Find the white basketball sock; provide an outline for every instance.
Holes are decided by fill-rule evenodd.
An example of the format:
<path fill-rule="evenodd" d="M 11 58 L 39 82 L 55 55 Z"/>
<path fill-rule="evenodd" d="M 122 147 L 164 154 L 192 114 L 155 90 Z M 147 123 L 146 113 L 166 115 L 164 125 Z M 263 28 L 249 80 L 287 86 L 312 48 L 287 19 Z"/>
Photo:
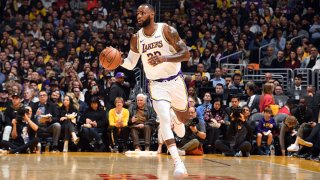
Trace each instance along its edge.
<path fill-rule="evenodd" d="M 168 152 L 169 151 L 174 162 L 174 164 L 176 164 L 180 162 L 181 162 L 181 161 L 178 151 L 177 147 L 174 145 L 172 145 L 172 146 L 168 148 Z"/>

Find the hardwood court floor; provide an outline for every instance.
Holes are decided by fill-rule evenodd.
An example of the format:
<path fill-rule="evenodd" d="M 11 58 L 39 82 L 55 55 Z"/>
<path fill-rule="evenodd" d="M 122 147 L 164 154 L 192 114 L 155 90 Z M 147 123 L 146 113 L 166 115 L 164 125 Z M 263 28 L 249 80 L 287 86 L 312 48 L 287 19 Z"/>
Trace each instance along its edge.
<path fill-rule="evenodd" d="M 45 154 L 11 155 L 4 155 L 0 156 L 0 179 L 29 179 L 33 180 L 58 179 L 113 179 L 117 180 L 148 179 L 172 179 L 173 165 L 169 155 L 143 156 L 134 156 L 130 157 L 117 153 L 43 153 Z M 285 179 L 320 179 L 320 163 L 297 158 L 283 157 L 252 156 L 248 158 L 237 157 L 224 157 L 220 155 L 206 155 L 204 156 L 188 156 L 182 157 L 187 167 L 189 174 L 188 179 L 242 179 L 246 180 L 250 179 L 254 180 Z"/>

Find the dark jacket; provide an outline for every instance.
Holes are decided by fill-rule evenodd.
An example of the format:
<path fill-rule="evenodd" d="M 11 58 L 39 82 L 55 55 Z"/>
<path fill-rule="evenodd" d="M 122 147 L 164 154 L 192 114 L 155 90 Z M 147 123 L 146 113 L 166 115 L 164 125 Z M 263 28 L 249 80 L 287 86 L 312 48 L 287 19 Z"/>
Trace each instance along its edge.
<path fill-rule="evenodd" d="M 109 96 L 109 100 L 107 105 L 106 108 L 110 110 L 111 109 L 115 107 L 114 100 L 115 102 L 116 97 L 121 97 L 125 100 L 123 101 L 127 101 L 128 97 L 128 96 L 125 92 L 124 88 L 122 87 L 123 86 L 117 83 L 113 83 L 110 89 Z"/>
<path fill-rule="evenodd" d="M 107 127 L 107 121 L 106 117 L 107 117 L 106 111 L 102 110 L 103 109 L 95 111 L 90 108 L 80 117 L 80 125 L 85 124 L 86 120 L 86 118 L 88 118 L 92 120 L 92 121 L 96 121 L 97 123 L 97 128 L 103 128 Z"/>
<path fill-rule="evenodd" d="M 246 141 L 251 142 L 253 134 L 252 130 L 250 127 L 248 122 L 246 120 L 245 122 L 231 121 L 231 123 L 228 129 L 227 137 L 228 138 L 226 139 L 231 141 L 234 136 L 235 143 L 234 148 L 236 149 L 240 146 L 242 142 Z M 237 128 L 240 127 L 242 128 Z"/>
<path fill-rule="evenodd" d="M 251 96 L 248 98 L 247 105 L 248 105 L 250 109 L 250 111 L 252 114 L 255 113 L 260 112 L 259 106 L 260 100 L 260 96 L 255 94 L 254 97 L 254 98 L 251 105 L 249 106 L 249 100 L 250 100 L 249 98 L 252 98 L 252 96 Z"/>
<path fill-rule="evenodd" d="M 153 108 L 147 105 L 145 105 L 144 109 L 144 113 L 146 118 L 145 125 L 155 126 L 153 125 L 155 125 L 157 116 Z M 130 115 L 128 124 L 129 126 L 134 124 L 131 121 L 132 117 L 136 115 L 137 111 L 137 107 L 138 108 L 136 104 L 134 104 L 130 106 L 128 110 L 129 110 L 129 115 Z"/>
<path fill-rule="evenodd" d="M 12 126 L 12 119 L 14 119 L 16 115 L 18 109 L 15 109 L 11 106 L 13 105 L 9 105 L 4 112 L 5 121 L 5 125 L 9 125 Z M 22 107 L 22 104 L 21 105 Z"/>
<path fill-rule="evenodd" d="M 56 122 L 59 122 L 59 112 L 58 107 L 54 104 L 48 101 L 45 105 L 45 113 L 43 114 L 51 114 L 52 116 L 52 121 L 47 125 L 50 125 Z M 34 117 L 39 107 L 39 102 L 35 103 L 34 104 L 32 107 L 33 115 L 32 119 L 34 119 Z"/>

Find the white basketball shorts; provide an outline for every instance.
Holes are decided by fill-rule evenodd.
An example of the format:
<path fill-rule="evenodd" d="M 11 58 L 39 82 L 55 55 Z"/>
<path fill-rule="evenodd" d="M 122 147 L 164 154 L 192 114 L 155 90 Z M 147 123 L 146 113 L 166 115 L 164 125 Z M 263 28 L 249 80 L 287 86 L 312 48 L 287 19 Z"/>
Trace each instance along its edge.
<path fill-rule="evenodd" d="M 182 75 L 178 75 L 176 78 L 167 81 L 165 80 L 161 82 L 149 80 L 149 89 L 150 95 L 152 100 L 158 101 L 163 100 L 167 101 L 171 103 L 171 106 L 174 110 L 183 112 L 188 110 L 188 98 L 186 86 L 183 78 Z"/>

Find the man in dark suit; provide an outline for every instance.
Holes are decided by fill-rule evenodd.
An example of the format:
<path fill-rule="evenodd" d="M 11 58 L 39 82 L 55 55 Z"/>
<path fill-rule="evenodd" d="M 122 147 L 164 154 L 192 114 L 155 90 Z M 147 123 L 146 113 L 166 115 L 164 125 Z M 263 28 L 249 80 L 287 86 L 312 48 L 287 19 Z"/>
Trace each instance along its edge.
<path fill-rule="evenodd" d="M 249 106 L 251 114 L 258 112 L 259 112 L 259 106 L 260 96 L 255 94 L 255 91 L 256 87 L 254 83 L 255 82 L 250 81 L 246 83 L 245 87 L 246 93 L 247 93 L 249 97 L 247 101 L 247 105 Z"/>
<path fill-rule="evenodd" d="M 300 98 L 305 96 L 307 95 L 306 92 L 306 87 L 303 87 L 302 84 L 302 76 L 303 75 L 299 74 L 295 76 L 294 81 L 294 87 L 288 90 L 289 96 L 296 101 L 296 103 L 298 102 Z"/>
<path fill-rule="evenodd" d="M 35 103 L 32 107 L 32 111 L 35 112 L 34 119 L 35 117 L 36 122 L 38 122 L 40 126 L 39 131 L 39 137 L 46 133 L 49 133 L 53 135 L 53 151 L 58 151 L 58 141 L 60 136 L 61 130 L 61 126 L 59 122 L 59 119 L 58 114 L 59 114 L 57 106 L 52 103 L 48 100 L 48 94 L 44 91 L 40 91 L 39 94 L 39 102 Z"/>

